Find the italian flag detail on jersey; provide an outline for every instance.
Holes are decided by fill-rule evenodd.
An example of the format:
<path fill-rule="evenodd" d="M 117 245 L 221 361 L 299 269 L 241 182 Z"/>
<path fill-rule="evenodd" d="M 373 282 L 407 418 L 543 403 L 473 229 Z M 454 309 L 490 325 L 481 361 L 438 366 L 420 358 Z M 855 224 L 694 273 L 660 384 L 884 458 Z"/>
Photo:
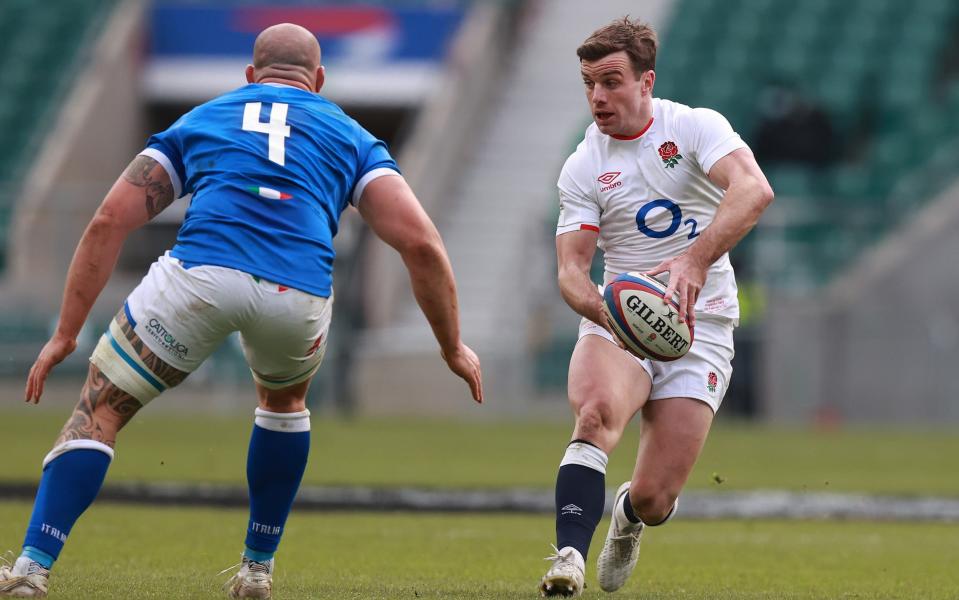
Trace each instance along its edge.
<path fill-rule="evenodd" d="M 291 199 L 292 195 L 270 188 L 257 186 L 248 186 L 247 191 L 265 198 L 282 200 Z"/>

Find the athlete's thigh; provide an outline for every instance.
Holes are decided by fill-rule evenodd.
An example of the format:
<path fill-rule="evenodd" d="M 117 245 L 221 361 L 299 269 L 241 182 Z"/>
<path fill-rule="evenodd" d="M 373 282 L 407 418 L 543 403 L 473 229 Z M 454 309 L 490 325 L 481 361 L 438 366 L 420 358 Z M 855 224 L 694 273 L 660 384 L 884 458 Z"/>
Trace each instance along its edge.
<path fill-rule="evenodd" d="M 332 314 L 333 298 L 324 298 L 286 287 L 262 279 L 257 282 L 259 295 L 258 300 L 258 319 L 243 326 L 240 332 L 243 350 L 259 390 L 296 390 L 298 385 L 309 380 L 319 368 L 325 355 Z"/>
<path fill-rule="evenodd" d="M 688 477 L 703 447 L 715 413 L 720 405 L 731 374 L 731 362 L 734 353 L 732 321 L 726 319 L 702 318 L 697 321 L 696 340 L 686 356 L 676 361 L 653 363 L 653 388 L 649 401 L 643 409 L 641 435 L 634 479 L 644 488 L 678 494 Z"/>
<path fill-rule="evenodd" d="M 612 341 L 611 334 L 600 326 L 585 322 L 581 327 L 581 335 L 572 354 L 568 376 L 568 389 L 569 399 L 574 412 L 578 416 L 583 407 L 599 404 L 609 412 L 603 416 L 610 426 L 621 431 L 633 416 L 646 402 L 650 393 L 651 382 L 649 373 L 641 361 L 629 354 Z"/>
<path fill-rule="evenodd" d="M 142 370 L 160 382 L 163 388 L 160 392 L 178 385 L 189 375 L 190 371 L 177 368 L 152 350 L 136 332 L 134 323 L 130 319 L 128 306 L 125 304 L 115 316 L 111 323 L 109 336 L 117 343 L 118 349 L 125 354 L 120 358 L 129 364 L 130 360 L 142 367 Z"/>
<path fill-rule="evenodd" d="M 135 333 L 147 348 L 166 363 L 181 371 L 192 372 L 210 355 L 250 312 L 252 302 L 250 295 L 253 278 L 246 273 L 228 268 L 204 265 L 187 268 L 177 259 L 166 254 L 158 259 L 124 304 L 124 312 Z"/>
<path fill-rule="evenodd" d="M 634 477 L 634 481 L 644 488 L 678 495 L 686 481 L 705 443 L 714 415 L 711 407 L 699 399 L 683 398 L 669 398 L 649 402 L 642 408 L 641 433 Z"/>

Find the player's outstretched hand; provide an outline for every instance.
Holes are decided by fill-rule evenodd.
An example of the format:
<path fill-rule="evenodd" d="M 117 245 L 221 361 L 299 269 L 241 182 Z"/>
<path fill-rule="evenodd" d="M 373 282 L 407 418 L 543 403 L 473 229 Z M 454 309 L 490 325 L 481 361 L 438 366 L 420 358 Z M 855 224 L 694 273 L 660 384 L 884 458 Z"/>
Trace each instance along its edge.
<path fill-rule="evenodd" d="M 669 271 L 668 285 L 664 297 L 664 302 L 678 292 L 680 298 L 679 315 L 679 322 L 687 321 L 692 327 L 695 323 L 695 306 L 698 296 L 704 285 L 707 273 L 708 265 L 703 265 L 688 254 L 683 254 L 664 261 L 645 273 L 652 276 Z"/>
<path fill-rule="evenodd" d="M 37 404 L 43 392 L 45 381 L 54 366 L 60 363 L 76 349 L 77 343 L 75 339 L 55 335 L 44 346 L 29 373 L 25 390 L 25 401 Z"/>
<path fill-rule="evenodd" d="M 476 354 L 467 346 L 461 342 L 455 350 L 449 353 L 440 352 L 451 371 L 463 379 L 468 383 L 473 399 L 478 403 L 483 403 L 483 397 L 482 376 L 480 362 Z"/>

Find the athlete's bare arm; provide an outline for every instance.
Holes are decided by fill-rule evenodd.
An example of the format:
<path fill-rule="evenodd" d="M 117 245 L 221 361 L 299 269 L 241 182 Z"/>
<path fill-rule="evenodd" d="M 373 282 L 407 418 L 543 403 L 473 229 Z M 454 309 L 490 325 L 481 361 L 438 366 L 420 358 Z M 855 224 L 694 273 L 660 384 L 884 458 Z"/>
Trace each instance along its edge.
<path fill-rule="evenodd" d="M 30 371 L 25 390 L 25 401 L 37 403 L 42 395 L 45 380 L 52 368 L 76 349 L 76 338 L 94 303 L 113 271 L 122 245 L 129 233 L 145 224 L 174 201 L 173 186 L 167 173 L 157 161 L 145 156 L 137 156 L 113 185 L 88 225 L 78 245 L 68 270 L 59 321 L 55 333 L 42 350 Z"/>
<path fill-rule="evenodd" d="M 363 191 L 358 207 L 360 214 L 377 236 L 399 252 L 409 272 L 414 296 L 427 319 L 441 348 L 441 353 L 451 370 L 468 383 L 474 400 L 482 403 L 483 395 L 480 362 L 474 352 L 462 342 L 460 335 L 457 294 L 452 268 L 439 233 L 404 179 L 398 176 L 383 176 L 371 181 Z"/>
<path fill-rule="evenodd" d="M 590 230 L 580 230 L 562 234 L 556 237 L 556 242 L 558 269 L 558 282 L 562 297 L 573 310 L 584 317 L 605 327 L 606 321 L 602 308 L 603 300 L 597 289 L 596 284 L 590 280 L 590 270 L 599 234 Z"/>
<path fill-rule="evenodd" d="M 708 174 L 709 178 L 725 192 L 714 219 L 686 252 L 661 263 L 648 273 L 655 275 L 666 271 L 670 273 L 666 298 L 676 292 L 680 293 L 680 321 L 686 315 L 690 323 L 694 323 L 694 307 L 710 266 L 744 237 L 756 223 L 762 213 L 774 199 L 773 191 L 749 149 L 741 148 L 730 153 L 716 162 Z"/>

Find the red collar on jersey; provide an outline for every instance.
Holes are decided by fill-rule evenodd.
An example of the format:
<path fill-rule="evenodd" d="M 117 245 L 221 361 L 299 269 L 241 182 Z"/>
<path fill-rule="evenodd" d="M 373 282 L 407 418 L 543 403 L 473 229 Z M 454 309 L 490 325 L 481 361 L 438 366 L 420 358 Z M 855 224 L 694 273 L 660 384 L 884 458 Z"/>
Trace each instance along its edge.
<path fill-rule="evenodd" d="M 610 136 L 618 140 L 629 141 L 637 139 L 643 135 L 651 126 L 653 122 L 653 117 L 651 117 L 649 121 L 643 129 L 633 136 L 612 135 Z"/>

